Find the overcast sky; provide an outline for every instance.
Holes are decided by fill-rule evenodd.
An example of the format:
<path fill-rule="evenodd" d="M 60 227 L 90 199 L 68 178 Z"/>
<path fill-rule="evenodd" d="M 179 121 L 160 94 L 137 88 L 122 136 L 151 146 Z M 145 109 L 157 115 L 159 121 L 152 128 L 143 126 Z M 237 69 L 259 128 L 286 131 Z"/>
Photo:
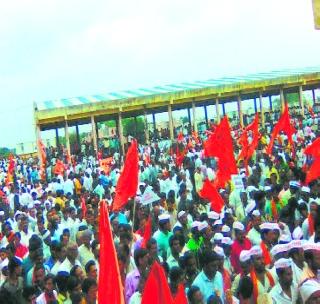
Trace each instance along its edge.
<path fill-rule="evenodd" d="M 0 119 L 1 134 L 0 145 L 14 147 L 16 143 L 34 140 L 33 102 L 51 99 L 96 94 L 113 91 L 187 81 L 204 80 L 216 77 L 267 71 L 286 68 L 320 66 L 320 31 L 314 30 L 311 0 L 125 0 L 84 0 L 12 0 L 0 2 L 0 100 L 1 104 Z"/>

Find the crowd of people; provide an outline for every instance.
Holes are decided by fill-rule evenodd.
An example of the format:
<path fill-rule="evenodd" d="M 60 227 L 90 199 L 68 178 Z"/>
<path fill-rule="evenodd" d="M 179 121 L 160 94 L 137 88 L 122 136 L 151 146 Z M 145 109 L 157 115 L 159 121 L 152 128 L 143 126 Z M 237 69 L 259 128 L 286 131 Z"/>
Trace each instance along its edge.
<path fill-rule="evenodd" d="M 203 145 L 206 135 L 196 137 L 190 134 L 181 138 L 181 144 L 188 148 L 181 165 L 177 165 L 177 156 L 171 149 L 161 148 L 161 143 L 153 142 L 148 145 L 139 145 L 139 184 L 136 195 L 119 211 L 113 212 L 111 208 L 124 157 L 118 153 L 112 154 L 106 170 L 96 157 L 80 154 L 71 156 L 72 161 L 52 149 L 47 150 L 45 178 L 40 173 L 39 160 L 3 159 L 0 165 L 0 222 L 1 226 L 0 245 L 0 303 L 83 303 L 92 304 L 97 303 L 100 251 L 99 236 L 99 204 L 103 201 L 110 210 L 110 220 L 126 304 L 141 304 L 145 284 L 152 265 L 157 261 L 164 269 L 173 299 L 182 285 L 188 304 L 237 303 L 318 303 L 320 296 L 320 185 L 318 178 L 305 185 L 305 169 L 313 160 L 303 154 L 304 149 L 319 136 L 318 119 L 314 117 L 303 120 L 293 117 L 292 121 L 297 130 L 293 137 L 295 154 L 287 147 L 288 137 L 282 133 L 270 156 L 264 151 L 270 140 L 270 134 L 260 128 L 261 136 L 258 147 L 247 166 L 242 160 L 238 162 L 239 174 L 218 191 L 225 204 L 220 213 L 211 210 L 212 203 L 201 197 L 200 193 L 205 180 L 214 181 L 217 173 L 217 159 L 204 157 Z M 237 141 L 241 133 L 241 128 L 232 131 L 235 156 L 242 148 Z M 142 247 L 146 224 L 150 217 L 152 225 L 152 235 Z M 151 193 L 152 200 L 145 200 L 145 192 Z"/>

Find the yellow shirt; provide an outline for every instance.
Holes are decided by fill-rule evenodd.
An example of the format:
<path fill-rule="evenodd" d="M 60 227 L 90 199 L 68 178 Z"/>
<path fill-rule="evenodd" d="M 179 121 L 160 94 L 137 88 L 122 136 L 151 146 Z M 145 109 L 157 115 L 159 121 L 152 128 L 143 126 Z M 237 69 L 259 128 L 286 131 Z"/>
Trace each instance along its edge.
<path fill-rule="evenodd" d="M 64 199 L 60 198 L 62 197 L 57 197 L 55 200 L 55 204 L 58 204 L 62 210 L 63 209 L 65 208 L 65 203 Z"/>

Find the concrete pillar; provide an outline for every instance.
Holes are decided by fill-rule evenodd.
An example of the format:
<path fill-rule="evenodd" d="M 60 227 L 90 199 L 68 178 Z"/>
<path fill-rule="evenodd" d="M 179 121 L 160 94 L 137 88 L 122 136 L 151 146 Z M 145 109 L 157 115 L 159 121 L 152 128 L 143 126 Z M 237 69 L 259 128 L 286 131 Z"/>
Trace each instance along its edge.
<path fill-rule="evenodd" d="M 280 95 L 281 109 L 281 113 L 284 111 L 285 103 L 284 93 L 282 87 L 280 90 Z"/>
<path fill-rule="evenodd" d="M 153 127 L 153 135 L 155 139 L 157 136 L 156 122 L 155 113 L 152 113 L 152 117 Z"/>
<path fill-rule="evenodd" d="M 257 107 L 257 100 L 258 99 L 254 98 L 254 109 L 256 114 L 258 112 Z"/>
<path fill-rule="evenodd" d="M 260 110 L 261 122 L 263 129 L 265 126 L 265 118 L 263 105 L 262 94 L 263 93 L 259 92 L 259 100 Z"/>
<path fill-rule="evenodd" d="M 238 108 L 239 122 L 241 127 L 243 127 L 243 119 L 242 106 L 242 102 L 241 97 L 242 96 L 238 95 L 237 104 Z"/>
<path fill-rule="evenodd" d="M 93 115 L 91 115 L 91 119 L 92 135 L 93 145 L 96 156 L 98 152 L 97 133 L 97 132 L 95 120 Z"/>
<path fill-rule="evenodd" d="M 188 117 L 189 127 L 191 130 L 191 114 L 189 106 L 187 109 Z"/>
<path fill-rule="evenodd" d="M 313 101 L 313 105 L 315 105 L 316 101 L 315 91 L 316 90 L 312 89 L 312 95 Z"/>
<path fill-rule="evenodd" d="M 122 122 L 122 114 L 120 111 L 118 114 L 118 132 L 120 144 L 120 149 L 123 156 L 125 152 L 124 145 L 123 129 Z"/>
<path fill-rule="evenodd" d="M 303 118 L 304 116 L 304 108 L 303 93 L 302 87 L 300 84 L 299 89 L 299 102 L 301 110 L 301 114 Z"/>
<path fill-rule="evenodd" d="M 215 103 L 216 109 L 217 123 L 220 123 L 220 113 L 219 104 L 219 100 L 220 99 L 216 98 Z"/>
<path fill-rule="evenodd" d="M 56 137 L 56 145 L 57 149 L 60 143 L 59 142 L 59 133 L 58 128 L 55 129 Z"/>
<path fill-rule="evenodd" d="M 80 125 L 76 124 L 76 135 L 77 143 L 80 147 L 80 137 L 79 130 L 79 126 Z"/>
<path fill-rule="evenodd" d="M 69 161 L 71 156 L 70 141 L 69 136 L 68 123 L 66 119 L 65 121 L 65 130 L 66 146 L 67 151 L 69 158 L 68 156 Z"/>
<path fill-rule="evenodd" d="M 172 110 L 172 106 L 170 103 L 168 106 L 169 125 L 170 139 L 173 140 L 174 138 L 174 128 L 173 121 Z"/>
<path fill-rule="evenodd" d="M 193 128 L 193 131 L 197 132 L 197 128 L 196 113 L 196 109 L 194 101 L 192 102 L 192 106 L 193 122 L 193 126 L 192 124 Z"/>
<path fill-rule="evenodd" d="M 208 116 L 207 107 L 208 106 L 204 105 L 204 110 L 205 118 L 206 126 L 207 130 L 209 127 L 209 123 Z"/>
<path fill-rule="evenodd" d="M 273 96 L 269 95 L 269 104 L 270 110 L 271 112 L 273 108 L 272 103 L 272 97 Z"/>
<path fill-rule="evenodd" d="M 144 113 L 144 117 L 145 133 L 145 140 L 148 145 L 150 143 L 149 138 L 148 122 L 147 117 L 147 112 L 145 109 Z"/>

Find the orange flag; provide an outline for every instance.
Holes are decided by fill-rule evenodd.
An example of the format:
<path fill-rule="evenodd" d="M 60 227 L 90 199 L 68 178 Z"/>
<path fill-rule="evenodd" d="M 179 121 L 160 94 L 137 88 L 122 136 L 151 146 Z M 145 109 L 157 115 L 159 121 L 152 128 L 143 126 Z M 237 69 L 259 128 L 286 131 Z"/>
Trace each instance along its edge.
<path fill-rule="evenodd" d="M 203 184 L 203 188 L 201 189 L 199 193 L 200 197 L 201 197 L 210 201 L 211 205 L 211 210 L 216 211 L 214 212 L 220 213 L 224 205 L 224 202 L 216 187 L 207 179 L 206 179 Z"/>
<path fill-rule="evenodd" d="M 219 187 L 225 187 L 225 185 L 231 178 L 231 174 L 237 174 L 238 172 L 234 155 L 233 147 L 233 143 L 231 135 L 231 130 L 227 116 L 225 116 L 221 121 L 219 125 L 215 128 L 214 132 L 209 135 L 208 139 L 204 143 L 204 153 L 206 157 L 218 157 L 217 168 L 218 166 L 217 174 L 216 185 L 219 189 Z"/>
<path fill-rule="evenodd" d="M 115 191 L 115 195 L 113 203 L 113 211 L 117 211 L 123 208 L 127 203 L 130 198 L 135 196 L 137 191 L 138 185 L 138 176 L 139 170 L 138 163 L 139 159 L 138 155 L 137 142 L 136 140 L 132 140 L 131 145 L 127 152 L 123 170 L 119 178 Z"/>
<path fill-rule="evenodd" d="M 98 300 L 99 304 L 125 304 L 123 288 L 121 280 L 117 256 L 112 235 L 111 227 L 109 219 L 109 215 L 108 210 L 105 205 L 106 205 L 105 201 L 100 201 L 99 239 L 100 243 L 99 274 L 98 283 Z"/>
<path fill-rule="evenodd" d="M 146 246 L 151 237 L 152 233 L 152 219 L 150 214 L 147 221 L 145 224 L 143 239 L 141 246 L 141 248 L 146 248 Z"/>
<path fill-rule="evenodd" d="M 278 122 L 273 129 L 271 137 L 270 142 L 266 150 L 267 154 L 271 155 L 272 154 L 272 150 L 274 143 L 274 141 L 280 133 L 282 131 L 287 135 L 289 144 L 291 145 L 291 148 L 293 148 L 293 142 L 292 135 L 296 132 L 295 128 L 291 125 L 289 111 L 287 103 L 286 102 L 284 111 L 281 116 Z"/>
<path fill-rule="evenodd" d="M 143 291 L 141 304 L 174 304 L 170 289 L 167 280 L 167 278 L 163 269 L 158 263 L 159 262 L 155 262 L 152 266 Z M 112 301 L 108 303 L 113 303 Z"/>
<path fill-rule="evenodd" d="M 178 291 L 175 297 L 174 298 L 174 304 L 188 304 L 188 301 L 185 293 L 185 289 L 183 285 L 184 284 L 180 284 L 178 287 Z"/>
<path fill-rule="evenodd" d="M 307 184 L 318 178 L 320 175 L 320 138 L 317 138 L 317 139 L 313 141 L 311 145 L 307 146 L 304 152 L 304 154 L 309 155 L 313 157 L 313 162 L 307 172 L 305 183 Z"/>

